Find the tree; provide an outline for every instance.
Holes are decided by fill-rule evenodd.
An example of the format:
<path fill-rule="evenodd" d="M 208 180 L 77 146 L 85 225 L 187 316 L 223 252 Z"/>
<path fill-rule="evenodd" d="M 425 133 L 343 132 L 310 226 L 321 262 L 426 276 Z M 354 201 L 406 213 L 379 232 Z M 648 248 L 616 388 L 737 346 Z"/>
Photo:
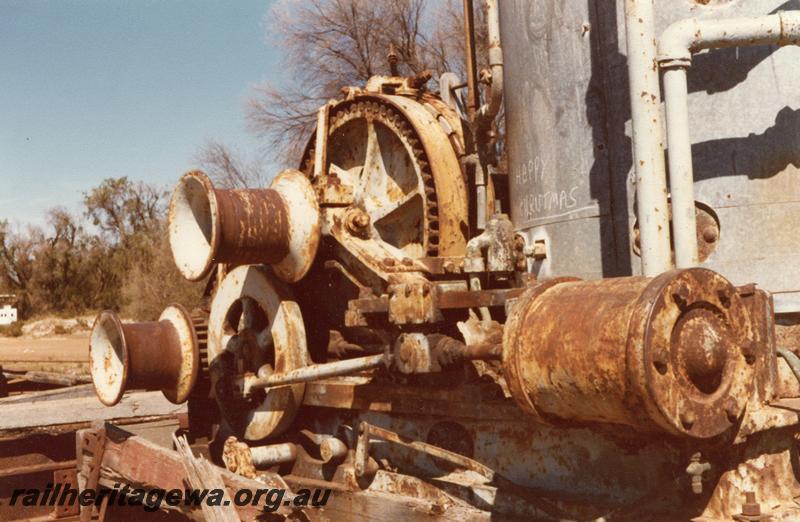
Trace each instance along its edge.
<path fill-rule="evenodd" d="M 97 241 L 96 248 L 104 252 L 104 258 L 97 261 L 98 273 L 104 275 L 104 280 L 96 282 L 97 293 L 95 302 L 112 301 L 109 305 L 115 308 L 121 307 L 133 317 L 152 320 L 156 319 L 165 306 L 171 302 L 181 302 L 190 308 L 197 305 L 203 286 L 185 281 L 174 265 L 167 238 L 166 205 L 167 193 L 143 182 L 134 183 L 126 178 L 105 179 L 98 187 L 85 194 L 84 201 L 87 215 L 103 234 L 103 241 Z"/>
<path fill-rule="evenodd" d="M 105 179 L 99 186 L 84 194 L 84 202 L 87 217 L 91 219 L 92 224 L 96 226 L 114 242 L 128 246 L 137 235 L 151 233 L 160 223 L 159 218 L 164 213 L 165 194 L 151 185 L 141 182 L 135 183 L 124 177 Z"/>
<path fill-rule="evenodd" d="M 42 236 L 41 230 L 35 227 L 28 226 L 26 231 L 13 230 L 7 220 L 1 220 L 0 225 L 0 291 L 17 294 L 17 306 L 21 315 L 27 314 L 30 309 L 30 289 L 35 269 L 35 253 Z"/>
<path fill-rule="evenodd" d="M 133 317 L 140 319 L 156 319 L 164 306 L 172 302 L 181 302 L 190 308 L 198 304 L 203 286 L 185 281 L 174 266 L 166 237 L 165 193 L 146 183 L 134 183 L 125 178 L 107 179 L 84 195 L 84 215 L 96 229 L 96 234 L 80 215 L 74 215 L 62 208 L 55 208 L 48 211 L 46 228 L 29 227 L 15 230 L 5 221 L 0 221 L 0 291 L 16 293 L 21 317 L 46 313 L 79 313 L 108 308 L 120 308 Z"/>
<path fill-rule="evenodd" d="M 239 189 L 264 187 L 268 185 L 269 178 L 265 172 L 263 158 L 258 157 L 246 158 L 239 152 L 218 141 L 209 140 L 198 151 L 196 159 L 203 171 L 214 181 L 215 185 L 221 188 Z"/>
<path fill-rule="evenodd" d="M 87 269 L 87 261 L 89 257 L 87 238 L 82 227 L 70 213 L 62 208 L 53 208 L 48 213 L 48 222 L 52 232 L 41 241 L 36 255 L 37 263 L 32 282 L 36 290 L 32 304 L 39 310 L 67 311 L 71 312 L 82 311 L 90 302 L 92 274 Z"/>
<path fill-rule="evenodd" d="M 438 75 L 449 70 L 463 75 L 463 17 L 459 0 L 323 0 L 278 0 L 269 11 L 270 31 L 274 44 L 283 48 L 286 56 L 285 67 L 286 75 L 277 81 L 269 81 L 258 87 L 246 105 L 246 115 L 250 129 L 267 140 L 271 148 L 279 155 L 275 160 L 290 165 L 296 162 L 314 127 L 316 110 L 330 99 L 338 96 L 341 88 L 350 85 L 363 85 L 373 74 L 389 75 L 387 55 L 391 43 L 396 50 L 400 74 L 415 74 L 427 69 Z M 485 33 L 477 34 L 479 42 L 485 42 Z M 480 19 L 482 10 L 478 9 L 475 15 Z"/>

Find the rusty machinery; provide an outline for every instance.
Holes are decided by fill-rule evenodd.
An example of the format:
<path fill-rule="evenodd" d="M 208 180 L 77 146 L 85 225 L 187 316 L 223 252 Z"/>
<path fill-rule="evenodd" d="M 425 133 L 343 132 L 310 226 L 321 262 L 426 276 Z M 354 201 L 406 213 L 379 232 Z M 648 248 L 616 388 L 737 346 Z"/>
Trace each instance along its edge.
<path fill-rule="evenodd" d="M 498 3 L 489 1 L 490 68 L 483 72 L 485 105 L 481 105 L 476 77 L 462 85 L 453 74 L 442 75 L 438 94 L 427 89 L 431 75 L 375 77 L 319 109 L 316 128 L 299 165 L 278 175 L 269 188 L 217 189 L 201 171 L 182 176 L 170 203 L 169 236 L 175 263 L 188 280 L 210 279 L 210 310 L 192 318 L 179 306 L 168 307 L 157 323 L 121 324 L 114 312 L 102 312 L 92 332 L 92 370 L 98 397 L 113 405 L 129 387 L 160 388 L 171 401 L 185 401 L 198 378 L 207 378 L 220 413 L 224 463 L 240 473 L 257 477 L 259 468 L 277 470 L 297 481 L 335 482 L 344 488 L 424 496 L 433 483 L 451 503 L 468 505 L 480 512 L 548 519 L 758 519 L 800 517 L 795 499 L 800 493 L 796 442 L 800 363 L 793 351 L 776 347 L 776 317 L 771 294 L 753 284 L 736 285 L 709 267 L 655 270 L 645 262 L 644 276 L 605 277 L 562 277 L 542 264 L 566 250 L 581 255 L 580 245 L 554 242 L 560 233 L 529 228 L 542 201 L 502 190 L 508 183 L 498 161 L 494 126 L 503 86 L 503 55 L 498 34 Z M 649 228 L 631 247 L 633 252 L 656 256 Z M 521 221 L 503 214 L 521 198 L 528 212 Z M 556 192 L 554 207 L 571 205 L 577 190 Z M 707 241 L 708 222 L 720 229 L 716 219 L 700 219 L 699 241 Z M 455 92 L 467 85 L 469 90 L 465 111 Z M 507 133 L 516 132 L 518 115 L 507 114 Z M 536 179 L 537 164 L 530 162 L 530 179 Z"/>

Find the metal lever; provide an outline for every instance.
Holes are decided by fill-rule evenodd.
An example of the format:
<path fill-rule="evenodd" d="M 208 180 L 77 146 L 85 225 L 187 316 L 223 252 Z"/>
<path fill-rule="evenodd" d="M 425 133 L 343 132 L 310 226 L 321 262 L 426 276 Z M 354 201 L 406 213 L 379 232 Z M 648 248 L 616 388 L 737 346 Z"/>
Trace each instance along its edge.
<path fill-rule="evenodd" d="M 368 356 L 321 364 L 316 364 L 280 373 L 271 373 L 271 367 L 267 365 L 261 367 L 258 372 L 258 376 L 244 377 L 244 390 L 245 394 L 254 389 L 274 387 L 315 381 L 327 378 L 347 375 L 383 366 L 388 366 L 391 357 L 386 354 L 377 354 Z"/>

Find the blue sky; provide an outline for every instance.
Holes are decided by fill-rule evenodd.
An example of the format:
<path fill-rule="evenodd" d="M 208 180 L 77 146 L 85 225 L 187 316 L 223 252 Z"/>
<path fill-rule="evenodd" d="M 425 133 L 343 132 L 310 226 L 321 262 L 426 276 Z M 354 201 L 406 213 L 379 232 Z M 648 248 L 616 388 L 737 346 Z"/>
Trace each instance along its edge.
<path fill-rule="evenodd" d="M 170 188 L 182 173 L 192 167 L 197 148 L 208 139 L 214 138 L 247 152 L 256 150 L 260 143 L 246 131 L 242 105 L 253 87 L 280 69 L 281 51 L 266 43 L 265 15 L 272 1 L 150 0 L 124 1 L 0 0 L 0 193 L 0 218 L 23 223 L 43 224 L 46 209 L 59 205 L 79 211 L 82 193 L 108 177 L 126 176 Z"/>

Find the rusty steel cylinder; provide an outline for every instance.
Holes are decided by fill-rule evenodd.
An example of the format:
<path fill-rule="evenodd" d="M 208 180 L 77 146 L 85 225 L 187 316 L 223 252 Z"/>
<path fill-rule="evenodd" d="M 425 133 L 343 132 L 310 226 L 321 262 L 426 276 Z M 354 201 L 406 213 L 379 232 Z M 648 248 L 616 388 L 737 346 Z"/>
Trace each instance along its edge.
<path fill-rule="evenodd" d="M 284 258 L 288 252 L 288 215 L 286 204 L 278 193 L 272 189 L 226 190 L 214 189 L 214 195 L 219 213 L 220 238 L 215 257 L 217 262 L 234 262 L 238 264 L 253 264 L 257 263 L 272 264 Z"/>
<path fill-rule="evenodd" d="M 101 312 L 95 320 L 90 337 L 90 361 L 92 378 L 97 396 L 104 404 L 111 406 L 119 402 L 124 392 L 131 389 L 161 390 L 167 399 L 176 404 L 184 402 L 188 397 L 197 380 L 200 365 L 199 344 L 190 316 L 181 305 L 174 304 L 167 307 L 161 315 L 158 321 L 123 324 L 116 313 L 109 310 Z"/>
<path fill-rule="evenodd" d="M 735 287 L 720 275 L 704 268 L 669 271 L 654 278 L 632 277 L 587 281 L 561 279 L 542 283 L 529 289 L 513 307 L 504 333 L 503 369 L 512 394 L 521 407 L 541 420 L 556 423 L 604 422 L 631 426 L 644 431 L 665 430 L 672 434 L 705 439 L 723 434 L 741 418 L 753 386 L 755 352 L 754 329 L 750 315 Z"/>
<path fill-rule="evenodd" d="M 172 196 L 169 211 L 169 240 L 176 266 L 187 279 L 197 281 L 207 276 L 215 265 L 221 263 L 238 265 L 251 264 L 273 264 L 275 273 L 284 280 L 294 282 L 305 274 L 313 260 L 319 240 L 319 207 L 309 181 L 299 171 L 287 170 L 277 176 L 270 188 L 244 189 L 217 189 L 204 173 L 195 170 L 182 176 Z"/>

